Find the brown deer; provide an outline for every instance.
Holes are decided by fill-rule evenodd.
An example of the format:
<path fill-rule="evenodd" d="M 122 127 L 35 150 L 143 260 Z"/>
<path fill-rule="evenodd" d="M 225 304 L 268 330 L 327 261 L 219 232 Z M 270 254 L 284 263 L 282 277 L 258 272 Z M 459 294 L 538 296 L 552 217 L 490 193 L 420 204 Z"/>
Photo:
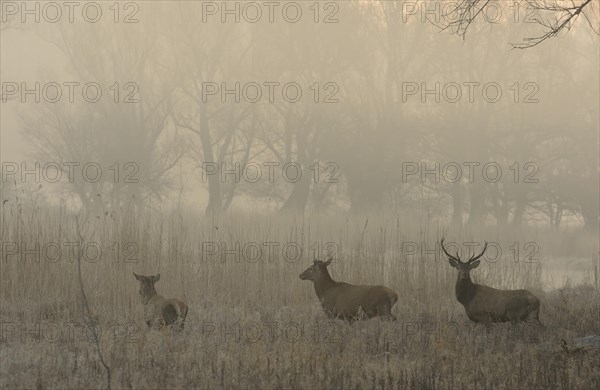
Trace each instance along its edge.
<path fill-rule="evenodd" d="M 332 279 L 327 268 L 331 264 L 332 258 L 324 262 L 315 259 L 313 265 L 300 274 L 300 279 L 313 281 L 315 290 L 324 311 L 328 317 L 343 319 L 349 321 L 380 316 L 385 319 L 392 320 L 397 319 L 391 314 L 391 309 L 398 299 L 397 293 L 389 288 L 382 286 L 357 286 L 342 282 L 337 282 Z"/>
<path fill-rule="evenodd" d="M 475 322 L 480 322 L 488 325 L 495 322 L 505 322 L 510 321 L 514 323 L 524 321 L 533 320 L 540 324 L 539 317 L 539 309 L 540 303 L 539 299 L 527 290 L 499 290 L 486 286 L 473 283 L 470 277 L 470 271 L 479 266 L 481 258 L 487 248 L 487 241 L 480 255 L 474 255 L 466 262 L 462 262 L 458 255 L 453 256 L 448 253 L 444 246 L 444 241 L 442 237 L 441 244 L 443 252 L 448 256 L 450 265 L 458 270 L 458 276 L 455 288 L 456 298 L 462 304 L 469 319 Z"/>
<path fill-rule="evenodd" d="M 133 273 L 135 277 L 140 283 L 139 294 L 144 307 L 144 319 L 146 324 L 149 328 L 160 329 L 167 327 L 179 330 L 183 330 L 188 310 L 188 306 L 182 301 L 178 299 L 166 299 L 157 293 L 154 285 L 160 278 L 160 274 L 149 276 L 140 275 Z"/>

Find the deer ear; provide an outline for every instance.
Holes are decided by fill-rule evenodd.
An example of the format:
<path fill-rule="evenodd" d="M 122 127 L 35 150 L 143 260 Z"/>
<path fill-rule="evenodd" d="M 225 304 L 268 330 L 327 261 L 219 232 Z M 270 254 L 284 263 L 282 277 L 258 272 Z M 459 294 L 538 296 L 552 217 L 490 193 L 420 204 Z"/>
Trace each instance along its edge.
<path fill-rule="evenodd" d="M 324 264 L 326 267 L 330 265 L 333 259 L 334 258 L 329 258 L 328 260 L 324 262 Z"/>
<path fill-rule="evenodd" d="M 160 277 L 160 274 L 158 274 L 151 277 L 153 283 L 157 283 L 155 282 L 159 281 Z"/>
<path fill-rule="evenodd" d="M 449 258 L 449 262 L 451 266 L 455 268 L 459 268 L 459 264 L 458 263 L 455 259 L 451 258 Z"/>
<path fill-rule="evenodd" d="M 136 279 L 140 281 L 142 280 L 142 276 L 139 275 L 134 272 L 133 273 Z"/>
<path fill-rule="evenodd" d="M 478 261 L 475 261 L 471 263 L 470 264 L 469 268 L 472 269 L 477 268 L 480 264 L 480 260 L 476 260 Z"/>

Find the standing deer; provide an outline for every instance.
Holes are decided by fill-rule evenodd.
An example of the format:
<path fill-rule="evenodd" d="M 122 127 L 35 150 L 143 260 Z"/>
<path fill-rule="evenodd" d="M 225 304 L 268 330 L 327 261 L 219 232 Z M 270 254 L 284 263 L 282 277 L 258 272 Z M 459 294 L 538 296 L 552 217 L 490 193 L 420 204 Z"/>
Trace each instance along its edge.
<path fill-rule="evenodd" d="M 353 321 L 365 316 L 369 318 L 380 316 L 386 319 L 395 320 L 396 318 L 392 315 L 391 310 L 393 306 L 398 300 L 398 296 L 396 292 L 384 286 L 357 286 L 342 282 L 337 282 L 332 279 L 327 269 L 333 259 L 330 259 L 324 262 L 315 259 L 313 265 L 300 274 L 300 279 L 313 281 L 315 290 L 324 311 L 329 318 L 339 318 L 349 321 Z"/>
<path fill-rule="evenodd" d="M 166 327 L 174 327 L 179 330 L 183 330 L 188 310 L 188 306 L 182 301 L 178 299 L 166 299 L 157 293 L 154 285 L 160 278 L 160 274 L 149 276 L 140 275 L 133 273 L 135 277 L 140 283 L 139 294 L 144 307 L 144 318 L 146 325 L 150 328 L 160 329 Z"/>
<path fill-rule="evenodd" d="M 539 309 L 540 303 L 539 299 L 527 290 L 499 290 L 486 286 L 473 283 L 470 277 L 470 271 L 479 266 L 481 258 L 487 248 L 487 241 L 482 251 L 478 256 L 473 255 L 467 262 L 462 262 L 457 253 L 454 257 L 448 253 L 444 246 L 444 241 L 442 237 L 441 244 L 443 252 L 448 256 L 450 265 L 458 270 L 458 276 L 455 288 L 456 298 L 462 304 L 469 319 L 475 322 L 480 322 L 488 325 L 494 322 L 505 322 L 510 321 L 514 323 L 522 321 L 533 320 L 539 323 Z"/>

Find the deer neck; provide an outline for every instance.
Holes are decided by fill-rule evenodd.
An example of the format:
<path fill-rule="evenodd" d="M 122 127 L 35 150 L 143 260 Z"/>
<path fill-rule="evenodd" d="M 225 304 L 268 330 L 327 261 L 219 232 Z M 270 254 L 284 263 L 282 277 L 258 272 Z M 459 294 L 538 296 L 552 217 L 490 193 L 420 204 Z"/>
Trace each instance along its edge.
<path fill-rule="evenodd" d="M 326 271 L 322 274 L 320 276 L 314 283 L 315 290 L 318 297 L 321 298 L 326 291 L 330 288 L 335 285 L 336 282 L 332 279 L 327 270 L 324 270 Z"/>
<path fill-rule="evenodd" d="M 458 278 L 456 283 L 455 290 L 457 300 L 463 305 L 469 302 L 473 298 L 475 294 L 476 286 L 472 281 L 469 274 L 466 278 Z"/>
<path fill-rule="evenodd" d="M 146 301 L 146 305 L 152 304 L 158 299 L 156 298 L 160 298 L 160 294 L 159 296 L 154 288 L 146 295 L 147 300 Z"/>

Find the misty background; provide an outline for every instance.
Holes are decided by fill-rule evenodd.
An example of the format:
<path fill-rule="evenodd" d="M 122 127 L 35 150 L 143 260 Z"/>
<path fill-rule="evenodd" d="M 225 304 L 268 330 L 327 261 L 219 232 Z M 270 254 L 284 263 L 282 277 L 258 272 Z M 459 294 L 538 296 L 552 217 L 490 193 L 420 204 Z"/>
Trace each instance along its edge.
<path fill-rule="evenodd" d="M 95 82 L 102 86 L 103 98 L 94 104 L 84 101 L 78 88 L 72 104 L 64 94 L 58 103 L 4 95 L 1 123 L 3 168 L 35 163 L 96 162 L 104 168 L 102 178 L 94 183 L 77 177 L 71 182 L 64 177 L 57 183 L 17 175 L 3 176 L 2 198 L 87 209 L 99 215 L 131 205 L 168 212 L 216 215 L 234 211 L 276 213 L 346 213 L 406 216 L 461 225 L 578 227 L 598 229 L 598 160 L 599 44 L 593 27 L 597 12 L 589 12 L 590 19 L 577 21 L 570 30 L 529 49 L 513 49 L 512 45 L 544 31 L 539 23 L 525 22 L 526 11 L 518 13 L 503 2 L 497 24 L 476 18 L 464 39 L 450 30 L 440 30 L 445 18 L 424 14 L 425 3 L 394 1 L 321 2 L 318 7 L 302 2 L 303 17 L 294 23 L 286 21 L 278 8 L 271 23 L 266 15 L 254 23 L 210 13 L 203 2 L 138 2 L 134 8 L 122 8 L 116 23 L 111 12 L 96 23 L 62 20 L 57 23 L 22 23 L 8 18 L 1 31 L 2 83 Z M 206 175 L 206 162 L 221 167 L 262 166 L 262 178 L 256 182 L 228 175 Z M 233 95 L 207 94 L 207 88 L 235 86 L 260 85 L 263 97 L 251 103 L 255 89 L 248 88 L 237 102 Z M 298 83 L 303 97 L 296 102 L 287 102 L 280 86 L 275 88 L 272 101 L 266 98 L 267 83 Z M 274 180 L 269 180 L 267 164 L 279 167 L 291 163 L 302 168 L 301 178 L 293 184 L 276 169 Z M 502 169 L 499 181 L 485 180 L 481 168 L 487 162 Z M 120 177 L 117 183 L 109 167 L 118 161 Z M 474 178 L 470 178 L 468 164 L 475 163 Z M 132 171 L 137 183 L 122 179 Z M 460 179 L 454 181 L 457 165 L 462 168 Z M 422 176 L 425 168 L 442 173 Z M 482 86 L 492 83 L 494 88 L 483 91 Z M 469 85 L 475 85 L 470 99 Z"/>
<path fill-rule="evenodd" d="M 0 176 L 0 326 L 0 388 L 193 388 L 242 388 L 599 388 L 598 353 L 581 349 L 579 342 L 600 335 L 599 181 L 600 9 L 597 0 L 301 1 L 294 2 L 110 1 L 62 2 L 0 0 Z M 457 273 L 439 244 L 444 237 L 448 251 L 464 260 L 486 248 L 472 281 L 497 289 L 526 289 L 540 299 L 543 334 L 522 324 L 484 325 L 471 322 L 456 295 Z M 325 316 L 313 284 L 298 277 L 316 259 L 329 259 L 332 279 L 356 285 L 385 285 L 400 296 L 393 310 L 398 322 L 372 320 L 351 325 Z M 156 293 L 183 301 L 190 307 L 182 335 L 150 331 L 145 348 L 145 309 L 134 274 L 160 275 Z M 282 332 L 299 329 L 304 336 L 290 341 Z M 274 338 L 266 324 L 279 324 Z"/>

